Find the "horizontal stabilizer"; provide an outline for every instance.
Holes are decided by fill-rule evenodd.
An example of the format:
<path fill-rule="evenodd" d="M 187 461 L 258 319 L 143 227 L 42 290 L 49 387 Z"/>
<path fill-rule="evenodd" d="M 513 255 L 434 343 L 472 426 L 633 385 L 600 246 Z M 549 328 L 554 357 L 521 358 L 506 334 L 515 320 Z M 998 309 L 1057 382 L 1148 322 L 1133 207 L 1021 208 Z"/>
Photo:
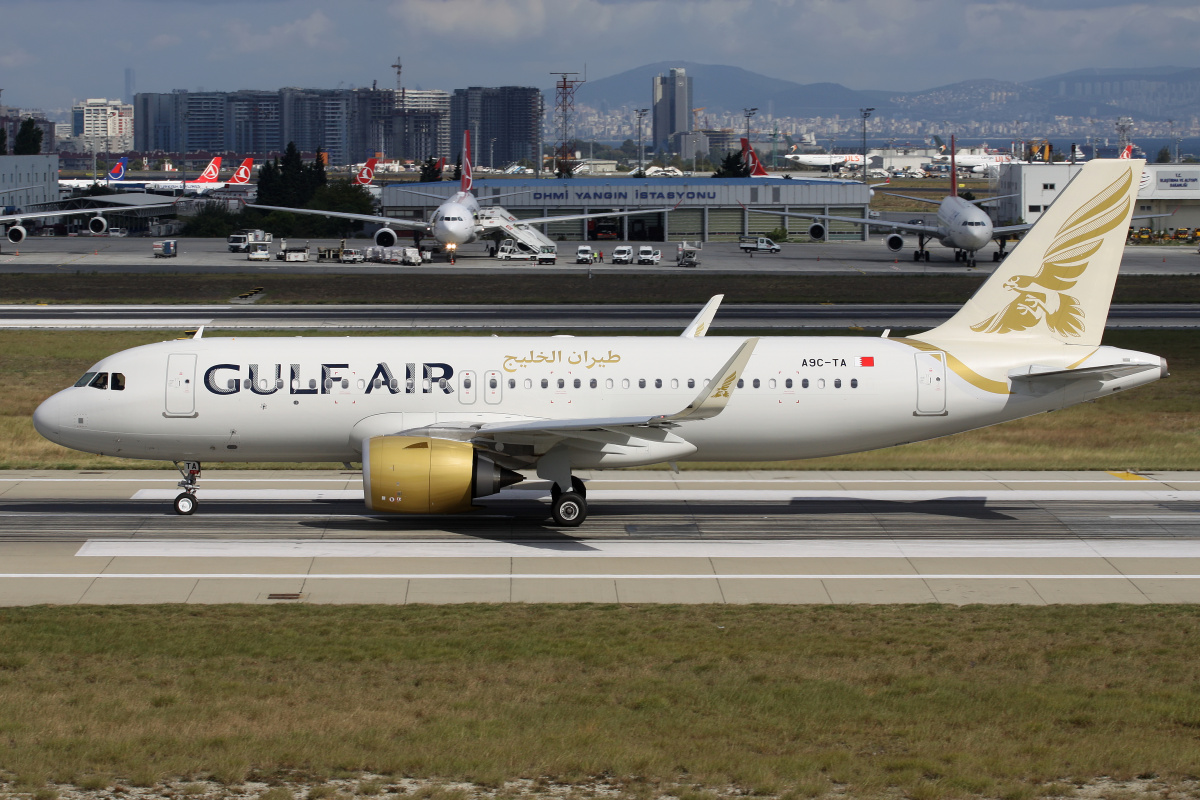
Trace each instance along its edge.
<path fill-rule="evenodd" d="M 1008 372 L 1008 377 L 1014 381 L 1063 385 L 1082 380 L 1099 380 L 1108 381 L 1151 370 L 1165 370 L 1164 364 L 1124 362 L 1119 364 L 1105 365 L 1075 369 L 1062 369 L 1037 365 L 1032 365 Z"/>

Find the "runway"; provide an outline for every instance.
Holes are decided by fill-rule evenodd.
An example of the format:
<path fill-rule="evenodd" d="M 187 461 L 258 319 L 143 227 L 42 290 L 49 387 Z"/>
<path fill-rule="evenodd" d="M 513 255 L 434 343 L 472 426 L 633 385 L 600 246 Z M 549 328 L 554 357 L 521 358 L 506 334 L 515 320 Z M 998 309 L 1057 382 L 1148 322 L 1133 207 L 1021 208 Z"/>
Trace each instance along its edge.
<path fill-rule="evenodd" d="M 180 518 L 170 511 L 174 474 L 150 471 L 69 473 L 0 472 L 0 605 L 96 603 L 441 603 L 464 602 L 869 603 L 1200 603 L 1200 473 L 1102 473 L 620 472 L 583 473 L 592 514 L 581 529 L 555 529 L 548 517 L 545 486 L 529 481 L 481 502 L 478 513 L 456 517 L 384 517 L 368 513 L 361 503 L 361 476 L 354 472 L 209 472 L 202 476 L 198 514 Z"/>
<path fill-rule="evenodd" d="M 161 305 L 0 305 L 0 329 L 150 329 L 177 330 L 206 326 L 229 330 L 450 330 L 475 331 L 492 330 L 540 332 L 566 329 L 612 331 L 682 331 L 700 309 L 698 305 L 623 304 L 619 305 L 445 305 L 441 306 L 387 305 L 225 305 L 183 306 Z M 754 329 L 758 330 L 928 328 L 938 326 L 958 311 L 958 304 L 728 304 L 722 305 L 711 327 L 712 331 Z M 1131 304 L 1111 306 L 1106 326 L 1111 329 L 1192 329 L 1200 327 L 1200 304 Z"/>

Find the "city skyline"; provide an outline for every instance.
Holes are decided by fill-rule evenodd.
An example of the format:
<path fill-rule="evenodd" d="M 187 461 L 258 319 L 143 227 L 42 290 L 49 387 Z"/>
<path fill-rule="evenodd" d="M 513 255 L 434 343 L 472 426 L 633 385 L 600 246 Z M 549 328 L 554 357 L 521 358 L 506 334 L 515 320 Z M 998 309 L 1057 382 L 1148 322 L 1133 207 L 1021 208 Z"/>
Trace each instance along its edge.
<path fill-rule="evenodd" d="M 917 92 L 974 78 L 1023 81 L 1088 67 L 1197 66 L 1192 44 L 1200 33 L 1200 8 L 1186 0 L 1129 4 L 1106 0 L 1067 0 L 1050 7 L 1027 0 L 868 0 L 841 2 L 830 0 L 564 0 L 552 4 L 545 0 L 346 0 L 335 8 L 310 0 L 254 0 L 240 3 L 193 0 L 111 0 L 103 4 L 79 0 L 18 1 L 6 4 L 6 24 L 0 34 L 0 103 L 56 113 L 88 97 L 120 98 L 124 93 L 127 68 L 134 70 L 138 92 L 265 90 L 279 88 L 396 87 L 393 64 L 399 54 L 406 88 L 445 89 L 483 85 L 521 85 L 550 90 L 553 72 L 586 70 L 593 79 L 618 74 L 633 64 L 675 59 L 736 65 L 765 75 L 801 83 L 834 82 L 851 88 Z"/>

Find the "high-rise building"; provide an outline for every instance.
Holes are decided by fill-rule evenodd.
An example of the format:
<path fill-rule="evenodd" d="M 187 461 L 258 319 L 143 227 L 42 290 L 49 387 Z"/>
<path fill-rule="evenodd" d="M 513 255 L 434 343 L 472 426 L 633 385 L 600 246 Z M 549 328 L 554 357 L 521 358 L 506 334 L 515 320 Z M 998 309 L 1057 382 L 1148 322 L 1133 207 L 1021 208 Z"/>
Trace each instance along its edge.
<path fill-rule="evenodd" d="M 457 154 L 461 147 L 461 137 L 464 130 L 470 130 L 472 138 L 472 159 L 476 166 L 501 168 L 518 161 L 528 161 L 536 167 L 540 166 L 543 101 L 540 89 L 510 86 L 493 88 L 474 87 L 456 90 L 451 100 L 450 115 L 451 152 Z"/>
<path fill-rule="evenodd" d="M 76 141 L 76 146 L 82 149 L 109 152 L 123 152 L 133 149 L 135 140 L 134 107 L 119 100 L 93 98 L 72 106 L 72 136 Z"/>
<path fill-rule="evenodd" d="M 450 158 L 456 146 L 452 145 L 451 124 L 451 94 L 441 90 L 411 90 L 402 88 L 396 92 L 394 125 L 395 157 L 422 161 L 428 158 Z"/>
<path fill-rule="evenodd" d="M 653 121 L 652 138 L 656 154 L 672 149 L 672 137 L 678 133 L 688 132 L 692 131 L 693 79 L 687 76 L 684 68 L 672 68 L 667 75 L 655 76 L 652 80 Z"/>

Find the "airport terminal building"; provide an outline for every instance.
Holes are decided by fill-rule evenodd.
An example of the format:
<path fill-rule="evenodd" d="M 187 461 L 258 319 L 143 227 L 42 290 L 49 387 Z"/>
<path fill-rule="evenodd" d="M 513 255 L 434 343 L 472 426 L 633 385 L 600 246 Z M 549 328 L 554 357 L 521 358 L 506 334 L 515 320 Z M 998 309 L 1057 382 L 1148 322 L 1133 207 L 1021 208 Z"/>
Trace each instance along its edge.
<path fill-rule="evenodd" d="M 866 217 L 872 190 L 860 182 L 801 179 L 716 179 L 709 177 L 655 178 L 639 179 L 615 176 L 605 178 L 476 180 L 474 190 L 482 205 L 499 204 L 518 218 L 569 215 L 643 208 L 655 210 L 620 218 L 564 221 L 541 225 L 543 232 L 555 241 L 616 240 L 659 242 L 684 240 L 729 241 L 748 234 L 766 234 L 780 227 L 801 232 L 809 226 L 805 220 L 758 213 L 754 210 L 796 211 L 857 217 Z M 380 196 L 385 216 L 428 219 L 437 205 L 460 189 L 457 182 L 392 184 L 383 188 Z M 861 226 L 836 222 L 830 226 L 830 239 L 862 239 Z"/>
<path fill-rule="evenodd" d="M 1134 214 L 1171 214 L 1171 216 L 1131 223 L 1136 227 L 1143 225 L 1159 231 L 1200 227 L 1200 164 L 1147 164 L 1143 168 Z M 1002 224 L 1020 222 L 1034 223 L 1082 168 L 1082 164 L 1055 163 L 1051 164 L 1014 164 L 1002 166 L 996 193 L 1002 196 L 997 205 L 996 220 Z"/>

